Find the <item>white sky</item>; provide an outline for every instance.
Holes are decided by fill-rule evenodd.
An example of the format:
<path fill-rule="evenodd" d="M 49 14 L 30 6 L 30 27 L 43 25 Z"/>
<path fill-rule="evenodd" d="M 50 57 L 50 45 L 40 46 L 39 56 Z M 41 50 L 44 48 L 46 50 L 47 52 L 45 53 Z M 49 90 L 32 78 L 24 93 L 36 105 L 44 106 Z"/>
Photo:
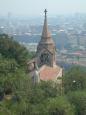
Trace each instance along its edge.
<path fill-rule="evenodd" d="M 46 7 L 49 13 L 47 14 L 52 15 L 62 14 L 69 13 L 84 12 L 86 12 L 86 0 L 0 0 L 0 14 L 5 15 L 9 12 L 10 12 L 17 15 L 21 15 L 34 16 L 38 16 L 42 15 L 43 12 Z"/>

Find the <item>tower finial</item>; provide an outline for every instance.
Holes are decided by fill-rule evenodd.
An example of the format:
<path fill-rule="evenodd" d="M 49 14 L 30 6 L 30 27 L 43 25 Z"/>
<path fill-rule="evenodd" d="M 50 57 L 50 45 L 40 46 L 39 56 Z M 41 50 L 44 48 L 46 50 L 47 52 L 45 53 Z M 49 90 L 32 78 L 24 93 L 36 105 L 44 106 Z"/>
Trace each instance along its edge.
<path fill-rule="evenodd" d="M 45 16 L 46 18 L 47 10 L 47 9 L 44 10 Z"/>

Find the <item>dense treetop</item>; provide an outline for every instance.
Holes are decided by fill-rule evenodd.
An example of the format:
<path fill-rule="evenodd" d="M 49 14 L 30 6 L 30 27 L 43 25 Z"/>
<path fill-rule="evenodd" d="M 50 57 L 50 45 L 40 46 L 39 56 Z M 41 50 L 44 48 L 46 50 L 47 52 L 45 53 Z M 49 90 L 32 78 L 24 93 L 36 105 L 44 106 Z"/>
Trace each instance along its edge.
<path fill-rule="evenodd" d="M 13 38 L 8 36 L 8 35 L 2 34 L 4 35 L 0 35 L 0 56 L 4 57 L 2 58 L 15 59 L 18 64 L 20 65 L 24 64 L 27 60 L 29 58 L 31 58 L 31 53 L 28 52 L 30 51 L 27 51 L 25 47 L 21 45 L 17 42 L 12 39 Z"/>

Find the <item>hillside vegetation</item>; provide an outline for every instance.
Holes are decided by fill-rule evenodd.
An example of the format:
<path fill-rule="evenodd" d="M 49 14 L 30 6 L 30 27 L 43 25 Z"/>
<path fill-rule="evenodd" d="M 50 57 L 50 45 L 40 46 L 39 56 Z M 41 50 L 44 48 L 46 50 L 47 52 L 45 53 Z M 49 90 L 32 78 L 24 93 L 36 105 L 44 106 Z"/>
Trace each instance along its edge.
<path fill-rule="evenodd" d="M 26 70 L 26 63 L 29 58 L 29 60 L 34 56 L 28 51 L 27 51 L 25 47 L 21 46 L 20 44 L 16 42 L 11 38 L 7 35 L 0 35 L 0 115 L 86 115 L 86 68 L 76 67 L 72 68 L 66 72 L 65 73 L 62 79 L 63 82 L 62 83 L 60 87 L 58 87 L 58 84 L 54 84 L 54 86 L 52 81 L 50 81 L 46 82 L 42 81 L 38 84 L 34 85 L 31 80 Z"/>

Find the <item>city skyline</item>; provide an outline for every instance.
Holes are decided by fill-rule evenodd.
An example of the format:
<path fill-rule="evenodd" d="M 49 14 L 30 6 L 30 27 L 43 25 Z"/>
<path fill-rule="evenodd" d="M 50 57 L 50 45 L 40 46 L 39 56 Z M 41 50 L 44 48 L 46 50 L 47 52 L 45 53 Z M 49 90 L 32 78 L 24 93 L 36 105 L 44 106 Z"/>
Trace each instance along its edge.
<path fill-rule="evenodd" d="M 53 1 L 47 0 L 48 1 L 44 0 L 36 0 L 36 2 L 33 0 L 6 0 L 8 1 L 4 0 L 2 1 L 0 1 L 0 15 L 5 15 L 10 12 L 14 15 L 20 15 L 24 16 L 22 15 L 31 16 L 41 16 L 43 14 L 43 10 L 46 8 L 49 12 L 48 13 L 49 16 L 54 16 L 60 14 L 66 14 L 81 13 L 86 13 L 86 0 L 75 0 L 77 1 L 71 0 L 73 1 L 65 0 L 51 0 Z"/>

